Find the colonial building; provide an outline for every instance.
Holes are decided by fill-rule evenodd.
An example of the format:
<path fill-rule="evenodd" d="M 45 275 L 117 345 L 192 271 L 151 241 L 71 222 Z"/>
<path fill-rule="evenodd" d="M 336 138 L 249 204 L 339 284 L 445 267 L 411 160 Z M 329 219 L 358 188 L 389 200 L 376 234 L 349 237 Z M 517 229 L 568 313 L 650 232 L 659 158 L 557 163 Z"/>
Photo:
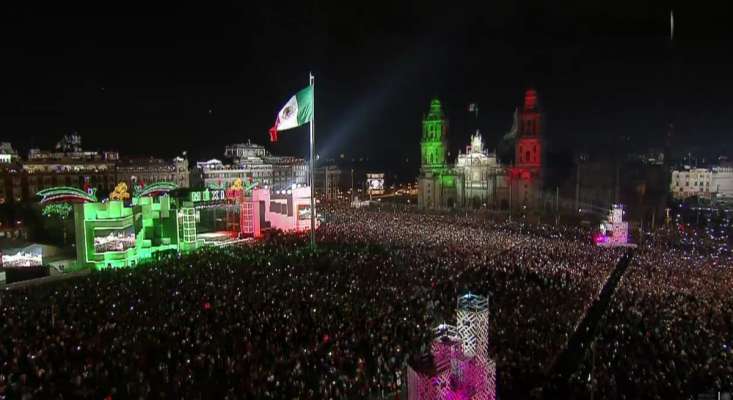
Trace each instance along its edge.
<path fill-rule="evenodd" d="M 224 156 L 231 159 L 238 160 L 250 158 L 261 158 L 267 156 L 268 154 L 267 150 L 263 146 L 256 144 L 252 144 L 248 139 L 248 143 L 240 143 L 228 145 L 225 147 L 225 151 Z"/>
<path fill-rule="evenodd" d="M 300 185 L 308 185 L 309 181 L 309 168 L 307 163 L 304 159 L 288 156 L 274 156 L 270 155 L 263 158 L 264 162 L 272 166 L 272 175 L 271 180 L 273 188 L 284 188 L 292 186 L 293 184 Z"/>
<path fill-rule="evenodd" d="M 446 158 L 446 139 L 448 127 L 448 121 L 443 111 L 439 99 L 432 99 L 428 114 L 423 118 L 422 125 L 421 154 L 421 164 L 420 175 L 418 179 L 418 207 L 425 209 L 450 208 L 463 205 L 463 177 L 462 173 L 450 167 Z"/>
<path fill-rule="evenodd" d="M 258 182 L 263 185 L 272 185 L 272 166 L 267 165 L 262 162 L 237 165 L 235 164 L 226 164 L 218 159 L 212 159 L 207 161 L 197 162 L 195 170 L 193 171 L 191 180 L 194 187 L 223 188 L 229 187 L 238 179 L 245 181 L 253 180 Z"/>
<path fill-rule="evenodd" d="M 3 204 L 7 202 L 20 202 L 28 198 L 27 175 L 23 169 L 21 164 L 16 162 L 17 163 L 4 164 L 0 165 L 0 204 Z"/>
<path fill-rule="evenodd" d="M 13 149 L 12 144 L 8 142 L 0 142 L 0 164 L 8 164 L 20 161 L 20 157 L 15 149 Z"/>
<path fill-rule="evenodd" d="M 185 188 L 189 187 L 190 174 L 189 170 L 188 161 L 185 153 L 181 156 L 176 157 L 171 160 L 166 160 L 152 157 L 146 158 L 128 158 L 118 161 L 116 173 L 118 182 L 124 182 L 131 188 L 137 185 L 144 185 L 163 181 L 175 183 L 181 188 Z"/>
<path fill-rule="evenodd" d="M 31 198 L 42 189 L 55 186 L 69 186 L 81 188 L 95 188 L 101 192 L 109 192 L 116 186 L 116 165 L 119 159 L 118 153 L 113 151 L 102 152 L 92 151 L 84 151 L 81 146 L 82 138 L 78 133 L 74 132 L 63 137 L 56 145 L 54 150 L 47 151 L 35 148 L 29 151 L 28 160 L 23 163 L 23 170 L 27 176 L 27 193 L 23 199 Z"/>
<path fill-rule="evenodd" d="M 2 142 L 0 145 L 0 204 L 7 202 L 18 202 L 27 196 L 27 174 L 24 173 L 19 155 L 9 142 Z"/>
<path fill-rule="evenodd" d="M 314 175 L 315 183 L 314 187 L 316 196 L 331 201 L 337 200 L 345 192 L 343 182 L 342 170 L 337 165 L 325 165 L 315 168 Z"/>
<path fill-rule="evenodd" d="M 726 198 L 728 199 L 733 198 L 733 168 L 724 166 L 712 167 L 712 174 L 711 187 L 714 193 L 717 198 Z"/>
<path fill-rule="evenodd" d="M 688 166 L 672 171 L 670 185 L 670 191 L 674 199 L 683 199 L 695 196 L 705 198 L 729 198 L 733 197 L 733 168 L 729 167 L 719 166 L 708 168 L 692 168 Z"/>
<path fill-rule="evenodd" d="M 43 150 L 36 148 L 29 150 L 27 161 L 22 161 L 9 143 L 0 143 L 0 203 L 10 201 L 17 202 L 33 200 L 37 192 L 43 189 L 56 186 L 67 186 L 87 189 L 92 188 L 96 189 L 99 197 L 104 199 L 120 181 L 125 181 L 130 188 L 135 183 L 152 183 L 160 181 L 174 182 L 181 187 L 188 187 L 190 174 L 186 157 L 177 157 L 171 160 L 164 160 L 156 158 L 131 158 L 121 160 L 118 153 L 114 151 L 91 151 L 82 149 L 82 137 L 75 132 L 63 137 L 52 150 Z"/>
<path fill-rule="evenodd" d="M 712 170 L 704 168 L 691 168 L 687 167 L 680 170 L 676 170 L 672 171 L 672 178 L 670 183 L 670 187 L 673 197 L 677 199 L 683 199 L 688 197 L 697 196 L 709 198 L 711 193 Z"/>
<path fill-rule="evenodd" d="M 264 186 L 268 186 L 276 189 L 289 187 L 295 184 L 304 185 L 308 184 L 308 166 L 304 159 L 293 157 L 272 155 L 259 145 L 250 143 L 244 143 L 227 146 L 225 150 L 225 157 L 232 159 L 232 163 L 225 163 L 217 159 L 197 163 L 196 167 L 192 173 L 191 182 L 193 186 L 197 186 L 223 188 L 230 187 L 238 178 L 246 182 L 256 182 Z"/>

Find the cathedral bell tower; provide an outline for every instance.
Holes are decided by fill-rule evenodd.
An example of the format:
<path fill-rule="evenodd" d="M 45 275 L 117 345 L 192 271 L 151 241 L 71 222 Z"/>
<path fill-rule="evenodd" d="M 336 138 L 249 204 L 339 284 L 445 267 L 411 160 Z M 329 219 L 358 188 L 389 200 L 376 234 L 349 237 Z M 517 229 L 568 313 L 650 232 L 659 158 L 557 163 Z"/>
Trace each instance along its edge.
<path fill-rule="evenodd" d="M 525 93 L 523 106 L 519 112 L 517 120 L 518 124 L 515 145 L 515 155 L 514 166 L 510 168 L 509 179 L 512 203 L 511 208 L 525 207 L 533 208 L 540 204 L 540 199 L 542 187 L 541 175 L 542 167 L 542 116 L 539 109 L 537 93 L 534 89 L 528 89 Z"/>
<path fill-rule="evenodd" d="M 428 114 L 423 118 L 422 125 L 421 152 L 421 171 L 428 172 L 438 173 L 443 171 L 446 167 L 446 141 L 447 127 L 448 123 L 441 107 L 441 102 L 437 99 L 433 99 L 430 104 L 430 108 Z"/>
<path fill-rule="evenodd" d="M 462 176 L 456 174 L 452 167 L 448 165 L 446 141 L 448 122 L 438 99 L 433 99 L 430 103 L 429 111 L 422 119 L 422 134 L 420 143 L 421 153 L 421 163 L 420 174 L 418 178 L 418 206 L 423 209 L 450 208 L 462 203 Z"/>
<path fill-rule="evenodd" d="M 524 100 L 524 104 L 519 116 L 519 126 L 515 149 L 515 166 L 528 169 L 539 169 L 541 165 L 542 144 L 541 143 L 541 116 L 537 106 L 537 92 L 533 89 L 528 89 L 525 94 Z"/>

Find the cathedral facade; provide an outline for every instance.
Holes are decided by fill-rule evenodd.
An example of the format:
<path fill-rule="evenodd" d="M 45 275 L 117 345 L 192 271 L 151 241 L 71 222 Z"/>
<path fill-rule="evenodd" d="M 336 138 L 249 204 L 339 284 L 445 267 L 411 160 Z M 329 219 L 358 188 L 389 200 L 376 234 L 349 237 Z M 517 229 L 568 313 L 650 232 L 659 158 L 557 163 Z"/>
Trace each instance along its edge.
<path fill-rule="evenodd" d="M 542 186 L 542 119 L 537 103 L 537 93 L 530 88 L 525 94 L 523 107 L 515 112 L 513 128 L 509 135 L 514 143 L 514 162 L 504 165 L 499 162 L 496 153 L 486 151 L 480 132 L 476 131 L 465 151 L 459 153 L 454 164 L 447 159 L 447 143 L 448 121 L 443 111 L 439 100 L 435 99 L 431 101 L 429 112 L 424 116 L 422 124 L 421 155 L 421 167 L 418 182 L 418 206 L 423 209 L 442 209 L 458 207 L 480 207 L 530 209 L 537 207 L 540 202 Z"/>
<path fill-rule="evenodd" d="M 504 168 L 498 161 L 496 153 L 491 153 L 485 150 L 480 132 L 477 130 L 471 138 L 471 144 L 467 146 L 465 153 L 459 152 L 455 165 L 455 169 L 462 177 L 464 206 L 475 207 L 493 205 L 506 193 L 506 184 Z"/>

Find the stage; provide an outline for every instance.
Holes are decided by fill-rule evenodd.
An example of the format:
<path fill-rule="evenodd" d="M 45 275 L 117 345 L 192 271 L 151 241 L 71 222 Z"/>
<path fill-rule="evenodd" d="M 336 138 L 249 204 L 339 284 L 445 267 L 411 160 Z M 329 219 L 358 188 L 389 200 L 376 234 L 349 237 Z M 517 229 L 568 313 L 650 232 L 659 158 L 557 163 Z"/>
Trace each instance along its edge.
<path fill-rule="evenodd" d="M 638 247 L 636 244 L 632 243 L 617 243 L 608 242 L 604 243 L 597 243 L 597 246 L 602 247 L 610 247 L 608 248 L 615 247 L 636 248 Z"/>

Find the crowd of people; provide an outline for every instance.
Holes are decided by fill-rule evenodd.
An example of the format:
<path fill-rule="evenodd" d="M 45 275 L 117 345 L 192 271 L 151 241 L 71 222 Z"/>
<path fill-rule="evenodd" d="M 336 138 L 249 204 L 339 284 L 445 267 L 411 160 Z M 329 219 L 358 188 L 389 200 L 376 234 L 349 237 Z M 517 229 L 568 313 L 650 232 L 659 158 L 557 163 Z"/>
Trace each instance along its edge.
<path fill-rule="evenodd" d="M 733 299 L 730 294 L 733 287 L 733 259 L 724 229 L 694 229 L 678 225 L 672 225 L 650 235 L 637 251 L 624 277 L 604 318 L 595 347 L 595 363 L 590 356 L 574 376 L 577 383 L 595 391 L 597 398 L 641 398 L 660 399 L 707 393 L 717 397 L 717 393 L 733 390 Z"/>
<path fill-rule="evenodd" d="M 334 208 L 326 211 L 326 219 L 318 231 L 318 249 L 309 249 L 303 236 L 277 235 L 253 245 L 201 249 L 193 254 L 172 256 L 132 269 L 104 270 L 79 278 L 40 287 L 2 292 L 0 300 L 0 399 L 136 398 L 317 399 L 392 398 L 406 391 L 406 368 L 411 356 L 427 351 L 435 325 L 453 321 L 457 296 L 470 291 L 490 295 L 490 353 L 497 363 L 500 398 L 525 398 L 530 390 L 540 385 L 624 251 L 593 246 L 590 231 L 584 228 L 490 221 L 476 214 L 442 215 L 360 209 Z M 649 372 L 677 371 L 699 361 L 714 348 L 699 343 L 730 332 L 730 302 L 718 297 L 731 282 L 710 280 L 728 278 L 722 257 L 720 267 L 700 264 L 711 276 L 702 275 L 695 284 L 686 285 L 682 275 L 691 268 L 655 242 L 639 252 L 639 261 L 619 288 L 626 294 L 615 302 L 598 344 L 625 361 L 631 381 L 639 391 L 655 378 Z M 597 386 L 613 387 L 615 360 L 599 357 L 592 375 Z M 657 361 L 629 349 L 638 341 L 656 342 L 664 368 L 644 363 Z M 728 365 L 712 359 L 697 375 L 700 379 L 716 376 Z M 669 258 L 681 275 L 665 272 L 665 265 L 654 263 Z M 647 328 L 639 338 L 628 333 L 639 322 Z M 668 358 L 684 347 L 688 361 Z M 578 371 L 578 388 L 584 388 L 585 368 Z M 648 315 L 655 304 L 669 311 Z M 695 324 L 681 336 L 679 330 Z"/>
<path fill-rule="evenodd" d="M 467 292 L 490 294 L 491 348 L 496 351 L 499 389 L 508 399 L 526 395 L 527 389 L 538 386 L 587 309 L 598 294 L 606 278 L 622 254 L 621 250 L 595 247 L 590 243 L 591 232 L 586 229 L 562 226 L 531 225 L 520 222 L 493 223 L 473 215 L 450 215 L 404 214 L 340 210 L 323 231 L 329 233 L 328 241 L 339 240 L 366 243 L 388 243 L 392 252 L 404 253 L 412 273 L 425 276 L 411 279 L 427 289 L 416 293 L 418 297 L 411 308 L 428 305 L 432 310 L 423 309 L 424 315 L 432 314 L 434 318 L 425 322 L 433 326 L 444 321 L 452 321 L 457 295 Z M 414 315 L 405 314 L 402 318 L 415 319 Z M 425 335 L 421 343 L 426 344 L 429 338 Z"/>

